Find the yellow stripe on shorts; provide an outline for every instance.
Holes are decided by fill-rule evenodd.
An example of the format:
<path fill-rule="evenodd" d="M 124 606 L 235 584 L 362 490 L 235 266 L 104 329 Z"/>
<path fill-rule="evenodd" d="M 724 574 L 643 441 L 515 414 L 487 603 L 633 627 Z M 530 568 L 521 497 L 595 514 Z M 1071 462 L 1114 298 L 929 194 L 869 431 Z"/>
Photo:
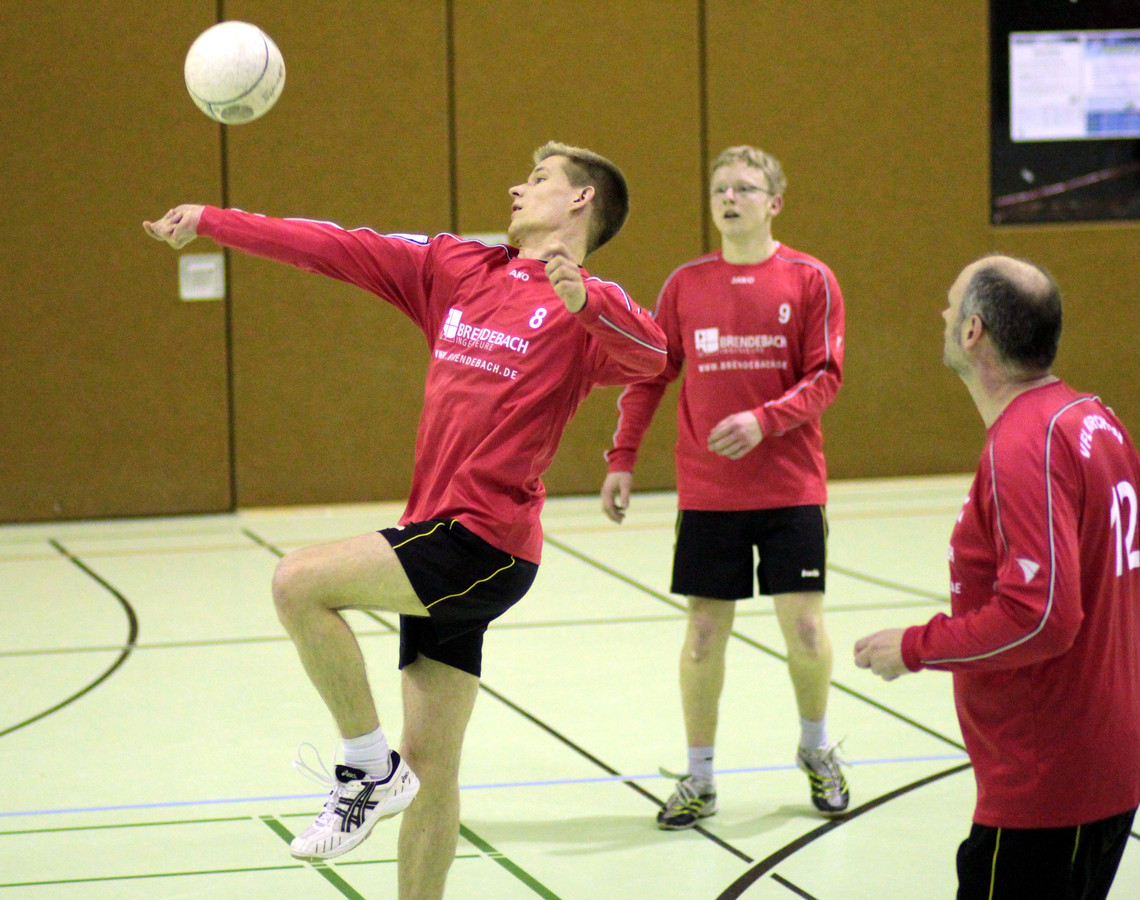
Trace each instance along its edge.
<path fill-rule="evenodd" d="M 439 521 L 430 531 L 414 535 L 399 544 L 392 545 L 394 550 L 404 546 L 414 540 L 423 537 L 430 536 L 435 531 L 444 526 L 445 523 Z M 447 527 L 450 528 L 450 522 Z"/>
<path fill-rule="evenodd" d="M 475 588 L 475 587 L 492 579 L 497 575 L 510 568 L 515 564 L 516 560 L 512 555 L 510 563 L 497 570 L 490 575 L 471 584 L 468 588 L 461 592 L 439 598 L 431 603 L 425 604 L 425 608 L 429 608 L 444 600 L 462 596 Z"/>

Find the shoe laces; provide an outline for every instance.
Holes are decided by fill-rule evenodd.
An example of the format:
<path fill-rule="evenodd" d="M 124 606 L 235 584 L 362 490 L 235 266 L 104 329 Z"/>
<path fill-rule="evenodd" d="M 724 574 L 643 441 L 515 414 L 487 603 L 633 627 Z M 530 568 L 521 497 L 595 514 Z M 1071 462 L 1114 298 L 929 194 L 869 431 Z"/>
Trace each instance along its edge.
<path fill-rule="evenodd" d="M 329 770 L 325 764 L 318 749 L 311 743 L 305 742 L 298 746 L 298 757 L 292 763 L 293 767 L 304 776 L 310 780 L 323 786 L 330 791 L 330 795 L 317 819 L 314 824 L 320 826 L 325 825 L 336 812 L 340 796 L 345 786 Z M 304 757 L 306 748 L 311 751 L 320 769 L 319 771 L 309 764 Z"/>
<path fill-rule="evenodd" d="M 658 769 L 662 776 L 677 781 L 673 796 L 669 798 L 667 806 L 680 808 L 700 799 L 700 792 L 697 787 L 703 783 L 699 782 L 690 774 L 684 774 L 674 773 L 662 767 Z"/>
<path fill-rule="evenodd" d="M 822 768 L 823 772 L 832 777 L 838 776 L 840 772 L 840 765 L 850 765 L 847 761 L 841 757 L 839 752 L 842 746 L 842 740 L 822 748 L 802 749 L 802 754 L 806 762 L 818 772 Z"/>

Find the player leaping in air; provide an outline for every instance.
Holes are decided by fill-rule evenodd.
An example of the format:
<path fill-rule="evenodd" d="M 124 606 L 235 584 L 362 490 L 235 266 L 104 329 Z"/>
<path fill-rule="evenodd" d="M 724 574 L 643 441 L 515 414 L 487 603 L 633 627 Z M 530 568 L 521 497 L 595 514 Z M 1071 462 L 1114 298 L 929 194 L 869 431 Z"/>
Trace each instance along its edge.
<path fill-rule="evenodd" d="M 271 587 L 278 614 L 342 736 L 344 765 L 337 765 L 330 798 L 313 824 L 292 842 L 292 855 L 305 859 L 335 858 L 363 840 L 378 820 L 406 809 L 399 837 L 399 896 L 404 900 L 440 898 L 459 837 L 459 754 L 480 681 L 483 636 L 488 624 L 523 596 L 535 578 L 543 541 L 539 518 L 545 494 L 541 478 L 575 409 L 594 385 L 631 383 L 660 373 L 666 361 L 666 340 L 659 326 L 618 287 L 586 274 L 579 263 L 618 233 L 628 213 L 625 178 L 614 164 L 590 151 L 551 142 L 535 152 L 535 165 L 526 182 L 511 188 L 510 246 L 490 246 L 444 234 L 431 239 L 390 236 L 306 220 L 272 218 L 203 206 L 179 206 L 144 228 L 154 237 L 179 249 L 200 234 L 233 248 L 355 284 L 400 308 L 423 330 L 431 351 L 410 496 L 399 526 L 287 554 L 278 565 Z M 400 613 L 404 726 L 399 753 L 389 748 L 378 719 L 358 642 L 339 611 L 351 607 Z"/>

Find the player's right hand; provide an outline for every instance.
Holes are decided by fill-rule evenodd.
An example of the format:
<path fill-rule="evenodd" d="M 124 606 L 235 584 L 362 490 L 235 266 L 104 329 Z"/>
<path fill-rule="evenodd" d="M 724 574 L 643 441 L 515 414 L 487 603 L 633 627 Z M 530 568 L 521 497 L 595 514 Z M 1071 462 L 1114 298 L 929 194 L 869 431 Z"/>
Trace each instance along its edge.
<path fill-rule="evenodd" d="M 606 476 L 601 490 L 602 508 L 605 515 L 613 521 L 620 524 L 623 520 L 629 505 L 629 500 L 633 479 L 632 472 L 611 472 Z"/>
<path fill-rule="evenodd" d="M 203 209 L 203 205 L 180 205 L 170 210 L 160 219 L 154 222 L 144 221 L 143 226 L 145 231 L 157 240 L 164 241 L 175 249 L 179 249 L 197 238 L 197 227 Z"/>

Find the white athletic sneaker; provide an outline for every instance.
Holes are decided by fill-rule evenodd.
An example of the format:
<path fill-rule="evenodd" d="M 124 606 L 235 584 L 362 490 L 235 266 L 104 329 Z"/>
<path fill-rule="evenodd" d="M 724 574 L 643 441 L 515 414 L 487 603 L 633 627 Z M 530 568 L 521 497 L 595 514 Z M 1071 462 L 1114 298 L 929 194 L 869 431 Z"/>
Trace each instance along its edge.
<path fill-rule="evenodd" d="M 318 756 L 324 775 L 299 760 L 293 764 L 310 777 L 331 787 L 331 793 L 323 809 L 311 826 L 291 842 L 290 849 L 293 857 L 310 861 L 334 858 L 347 853 L 365 840 L 377 822 L 399 814 L 413 801 L 419 788 L 419 780 L 395 750 L 391 752 L 391 773 L 383 780 L 372 779 L 362 770 L 342 765 L 335 765 L 335 778 L 330 775 Z"/>

